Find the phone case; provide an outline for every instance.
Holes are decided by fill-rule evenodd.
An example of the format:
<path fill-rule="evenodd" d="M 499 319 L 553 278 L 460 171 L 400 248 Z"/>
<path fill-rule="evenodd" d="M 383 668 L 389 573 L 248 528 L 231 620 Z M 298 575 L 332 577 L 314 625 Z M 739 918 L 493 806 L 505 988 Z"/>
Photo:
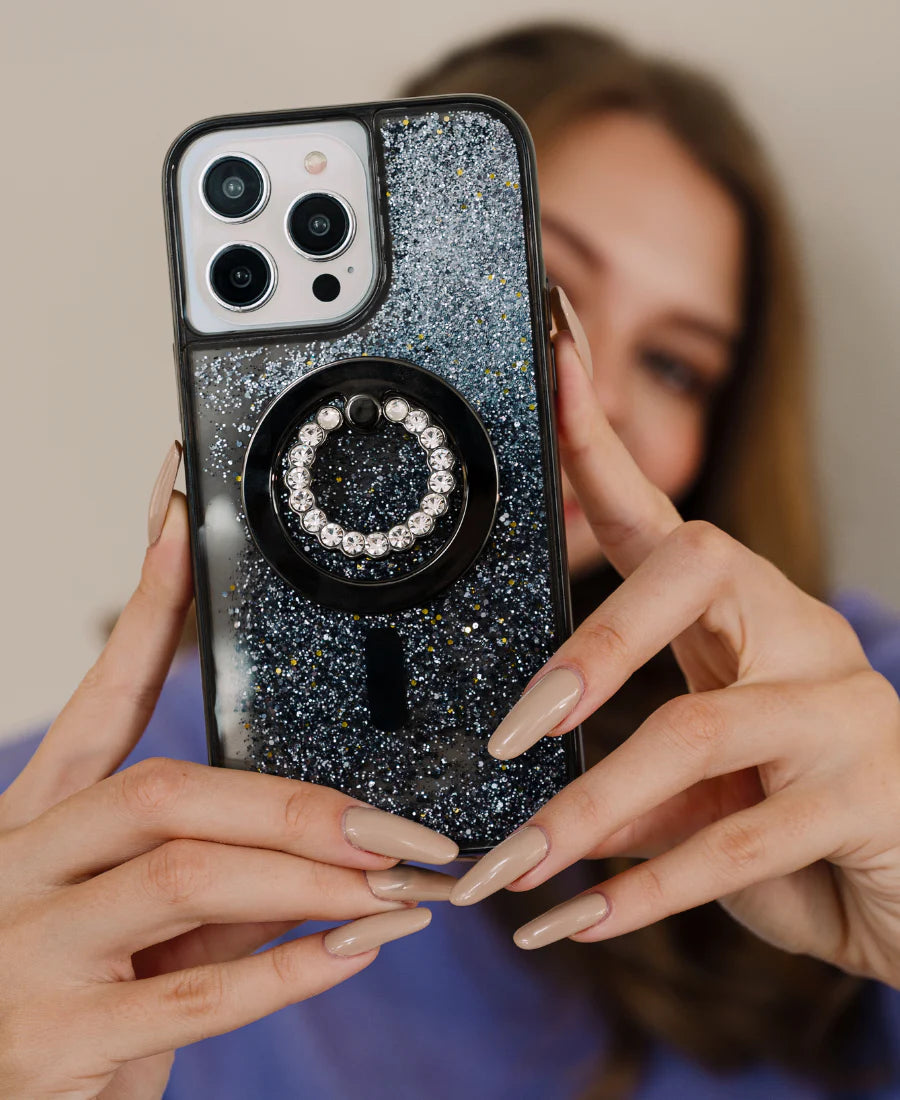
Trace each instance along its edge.
<path fill-rule="evenodd" d="M 478 854 L 503 839 L 582 770 L 579 732 L 542 741 L 517 759 L 501 763 L 486 752 L 488 737 L 571 629 L 554 421 L 545 278 L 541 262 L 533 148 L 525 125 L 507 106 L 483 96 L 457 96 L 206 120 L 183 133 L 167 155 L 164 182 L 204 694 L 211 764 L 258 770 L 327 785 L 451 836 L 465 854 Z M 377 177 L 383 274 L 373 299 L 339 330 L 314 329 L 201 336 L 186 321 L 175 171 L 189 142 L 212 129 L 332 118 L 358 118 L 368 129 Z M 378 539 L 357 556 L 334 552 L 318 533 L 338 513 L 361 533 L 393 534 L 423 514 L 422 484 L 449 486 L 410 547 L 385 554 Z M 358 405 L 360 430 L 350 430 L 350 393 L 374 395 L 376 410 Z M 314 470 L 315 503 L 296 511 L 311 482 L 305 470 Z M 378 430 L 363 430 L 365 414 L 379 414 Z"/>

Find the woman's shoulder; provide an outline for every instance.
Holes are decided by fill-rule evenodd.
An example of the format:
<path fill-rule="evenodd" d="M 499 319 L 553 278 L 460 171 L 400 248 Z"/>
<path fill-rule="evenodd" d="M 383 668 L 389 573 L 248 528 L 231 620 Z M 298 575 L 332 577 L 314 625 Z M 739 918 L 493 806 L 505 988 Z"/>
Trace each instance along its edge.
<path fill-rule="evenodd" d="M 873 667 L 890 681 L 896 690 L 900 691 L 900 613 L 890 608 L 863 590 L 848 589 L 837 592 L 831 601 L 831 606 L 846 618 L 857 634 L 868 658 Z"/>

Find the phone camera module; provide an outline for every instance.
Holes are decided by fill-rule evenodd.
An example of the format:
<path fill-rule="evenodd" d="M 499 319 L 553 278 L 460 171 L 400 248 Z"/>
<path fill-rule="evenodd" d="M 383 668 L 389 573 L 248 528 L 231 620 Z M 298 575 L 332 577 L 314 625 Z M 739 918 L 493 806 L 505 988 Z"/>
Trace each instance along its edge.
<path fill-rule="evenodd" d="M 215 255 L 209 266 L 209 283 L 212 293 L 221 304 L 231 310 L 240 311 L 258 308 L 271 296 L 275 286 L 275 269 L 271 258 L 259 247 L 243 244 L 227 246 Z"/>
<path fill-rule="evenodd" d="M 301 196 L 292 206 L 287 216 L 286 226 L 289 238 L 298 251 L 312 259 L 319 260 L 330 259 L 344 251 L 352 240 L 355 226 L 352 211 L 348 204 L 337 196 L 326 193 L 315 193 Z"/>
<path fill-rule="evenodd" d="M 202 187 L 203 197 L 210 211 L 222 219 L 233 221 L 247 220 L 261 210 L 267 199 L 267 183 L 262 169 L 247 157 L 224 157 L 213 163 L 206 171 Z"/>

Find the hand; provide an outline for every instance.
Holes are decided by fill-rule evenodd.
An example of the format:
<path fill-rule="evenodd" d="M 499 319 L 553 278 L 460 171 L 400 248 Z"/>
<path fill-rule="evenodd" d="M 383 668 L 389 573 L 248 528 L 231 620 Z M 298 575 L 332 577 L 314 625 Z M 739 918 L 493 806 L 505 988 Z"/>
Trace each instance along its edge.
<path fill-rule="evenodd" d="M 456 845 L 419 825 L 381 812 L 329 789 L 272 776 L 155 758 L 113 774 L 139 739 L 156 702 L 181 632 L 191 595 L 186 506 L 180 493 L 170 497 L 178 462 L 169 461 L 161 503 L 166 525 L 145 558 L 141 580 L 101 656 L 47 734 L 29 764 L 0 798 L 0 975 L 0 1096 L 155 1100 L 163 1095 L 175 1047 L 236 1028 L 335 985 L 371 964 L 379 944 L 425 927 L 430 911 L 411 908 L 418 899 L 446 897 L 453 879 L 434 872 L 392 867 L 400 857 L 440 863 L 455 858 Z M 341 920 L 364 917 L 349 925 L 250 954 L 306 918 Z"/>
<path fill-rule="evenodd" d="M 535 887 L 578 859 L 626 855 L 647 860 L 519 929 L 515 938 L 521 947 L 537 947 L 565 936 L 587 943 L 617 936 L 714 899 L 758 936 L 788 951 L 815 955 L 847 971 L 900 986 L 900 704 L 892 686 L 871 668 L 853 631 L 840 615 L 792 585 L 776 568 L 708 523 L 683 523 L 670 501 L 645 479 L 608 424 L 570 336 L 563 331 L 556 338 L 561 456 L 602 551 L 625 580 L 548 662 L 493 736 L 490 750 L 498 757 L 513 758 L 542 736 L 564 734 L 602 706 L 636 669 L 671 641 L 690 692 L 663 705 L 618 748 L 566 788 L 459 881 L 450 898 L 467 905 L 506 885 L 517 892 Z"/>

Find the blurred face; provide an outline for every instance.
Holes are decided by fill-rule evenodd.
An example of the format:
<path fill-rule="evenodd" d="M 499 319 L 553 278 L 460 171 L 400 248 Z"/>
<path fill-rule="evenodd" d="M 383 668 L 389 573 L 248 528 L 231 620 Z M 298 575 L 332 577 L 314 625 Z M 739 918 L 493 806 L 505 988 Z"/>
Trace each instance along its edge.
<path fill-rule="evenodd" d="M 708 415 L 712 399 L 729 374 L 741 321 L 742 224 L 738 208 L 725 189 L 658 122 L 617 111 L 590 116 L 570 125 L 538 158 L 545 258 L 550 283 L 563 286 L 583 323 L 592 351 L 595 387 L 610 422 L 647 477 L 676 501 L 690 487 L 702 463 Z M 584 515 L 566 481 L 564 488 L 566 530 L 572 576 L 584 575 L 602 560 Z"/>

